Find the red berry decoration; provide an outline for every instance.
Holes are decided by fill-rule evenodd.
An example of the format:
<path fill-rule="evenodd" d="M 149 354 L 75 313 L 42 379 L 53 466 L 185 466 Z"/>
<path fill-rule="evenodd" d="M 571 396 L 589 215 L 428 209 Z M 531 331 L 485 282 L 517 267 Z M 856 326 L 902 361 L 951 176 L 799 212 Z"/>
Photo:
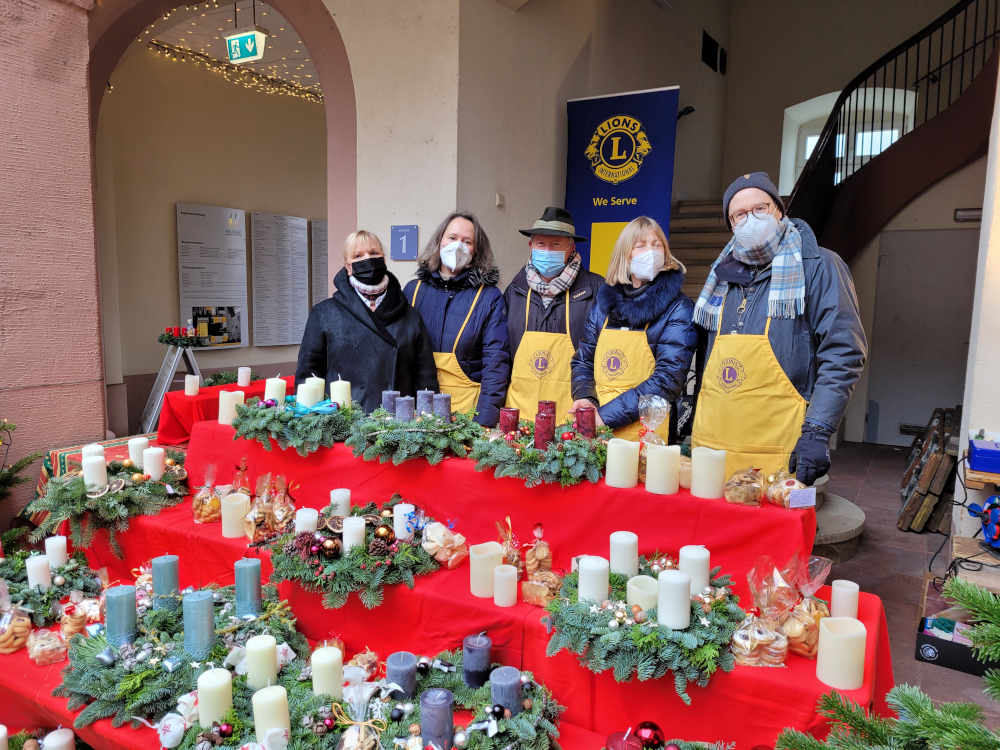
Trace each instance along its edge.
<path fill-rule="evenodd" d="M 650 721 L 643 721 L 638 726 L 635 733 L 642 743 L 644 749 L 662 748 L 666 740 L 662 728 L 654 722 Z"/>
<path fill-rule="evenodd" d="M 561 434 L 561 439 L 564 441 L 572 440 L 575 436 L 575 433 L 572 431 L 566 431 Z"/>

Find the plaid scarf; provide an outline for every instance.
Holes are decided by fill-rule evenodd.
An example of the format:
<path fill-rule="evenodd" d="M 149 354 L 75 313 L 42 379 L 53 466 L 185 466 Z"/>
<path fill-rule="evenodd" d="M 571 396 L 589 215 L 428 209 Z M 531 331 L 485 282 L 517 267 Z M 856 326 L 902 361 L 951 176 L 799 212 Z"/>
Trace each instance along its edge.
<path fill-rule="evenodd" d="M 556 296 L 572 287 L 581 266 L 581 259 L 579 254 L 574 252 L 561 273 L 550 281 L 546 281 L 529 261 L 525 268 L 527 283 L 532 290 L 542 298 L 543 306 L 547 307 Z"/>
<path fill-rule="evenodd" d="M 713 265 L 695 306 L 693 317 L 695 323 L 709 330 L 718 331 L 720 327 L 720 312 L 730 284 L 717 278 L 715 267 L 730 254 L 738 260 L 749 265 L 765 265 L 769 261 L 772 268 L 768 300 L 768 316 L 772 318 L 783 318 L 792 319 L 805 312 L 805 283 L 802 256 L 801 236 L 792 222 L 785 218 L 781 222 L 781 230 L 762 248 L 749 250 L 738 245 L 734 238 L 729 242 Z"/>

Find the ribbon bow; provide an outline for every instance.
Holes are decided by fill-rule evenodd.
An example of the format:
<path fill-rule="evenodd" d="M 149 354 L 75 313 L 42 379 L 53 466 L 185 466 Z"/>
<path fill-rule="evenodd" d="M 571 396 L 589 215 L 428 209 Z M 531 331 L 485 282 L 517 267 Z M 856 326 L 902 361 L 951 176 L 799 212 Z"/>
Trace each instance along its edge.
<path fill-rule="evenodd" d="M 386 730 L 388 725 L 386 721 L 382 719 L 374 719 L 358 721 L 351 718 L 344 709 L 341 703 L 332 703 L 332 717 L 337 724 L 347 727 L 353 726 L 358 727 L 359 739 L 364 739 L 365 735 L 367 729 L 371 729 L 377 736 Z"/>
<path fill-rule="evenodd" d="M 294 397 L 287 397 L 291 399 L 285 407 L 294 415 L 298 417 L 313 414 L 331 414 L 340 410 L 340 403 L 327 399 L 319 402 L 310 407 L 305 406 L 294 401 Z"/>

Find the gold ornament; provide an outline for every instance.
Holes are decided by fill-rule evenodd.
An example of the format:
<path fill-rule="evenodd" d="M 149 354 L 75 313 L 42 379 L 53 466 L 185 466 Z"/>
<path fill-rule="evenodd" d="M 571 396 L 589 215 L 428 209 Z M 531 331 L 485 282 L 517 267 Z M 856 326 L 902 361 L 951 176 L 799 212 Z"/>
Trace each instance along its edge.
<path fill-rule="evenodd" d="M 394 530 L 390 527 L 386 525 L 379 525 L 374 531 L 375 537 L 384 540 L 387 544 L 391 544 L 397 539 Z"/>
<path fill-rule="evenodd" d="M 145 475 L 140 472 L 136 472 L 131 475 L 131 479 L 133 483 L 138 483 L 144 480 Z"/>
<path fill-rule="evenodd" d="M 166 460 L 165 458 L 165 464 L 167 467 L 171 467 L 177 464 L 175 460 L 171 458 L 167 458 Z"/>
<path fill-rule="evenodd" d="M 329 559 L 335 559 L 340 557 L 342 550 L 342 544 L 340 539 L 324 539 L 321 549 L 324 556 Z"/>
<path fill-rule="evenodd" d="M 124 459 L 122 462 L 122 466 L 126 468 L 131 468 L 135 466 L 134 462 L 130 459 Z"/>
<path fill-rule="evenodd" d="M 390 509 L 383 509 L 381 512 L 381 517 L 384 518 L 391 518 L 393 515 L 393 511 Z"/>

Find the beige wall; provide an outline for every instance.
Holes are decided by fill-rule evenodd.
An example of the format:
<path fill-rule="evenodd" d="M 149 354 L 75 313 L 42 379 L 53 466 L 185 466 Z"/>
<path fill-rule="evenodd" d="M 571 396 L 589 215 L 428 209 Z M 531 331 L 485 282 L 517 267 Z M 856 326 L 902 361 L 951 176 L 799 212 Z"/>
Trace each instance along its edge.
<path fill-rule="evenodd" d="M 700 61 L 702 28 L 726 44 L 728 3 L 722 0 L 674 4 L 674 9 L 662 9 L 650 2 L 623 2 L 619 0 L 532 0 L 515 13 L 494 0 L 461 0 L 458 130 L 458 202 L 481 217 L 491 238 L 506 284 L 526 259 L 526 242 L 515 230 L 530 225 L 545 205 L 561 205 L 565 195 L 566 99 L 679 84 L 681 106 L 692 104 L 697 112 L 678 123 L 674 199 L 712 197 L 717 193 L 724 126 L 725 79 Z M 494 204 L 496 193 L 503 193 L 506 204 L 500 209 Z"/>
<path fill-rule="evenodd" d="M 889 222 L 883 231 L 958 229 L 975 227 L 975 224 L 953 222 L 954 208 L 981 207 L 983 199 L 983 191 L 986 178 L 986 158 L 984 157 L 944 179 L 909 204 Z M 875 310 L 875 301 L 880 234 L 853 261 L 851 268 L 861 308 L 861 315 L 867 337 L 871 341 Z M 867 408 L 869 371 L 867 367 L 850 402 L 845 417 L 844 438 L 849 441 L 862 441 L 864 437 L 865 418 Z"/>
<path fill-rule="evenodd" d="M 164 325 L 179 324 L 175 202 L 196 202 L 316 218 L 326 217 L 326 139 L 323 107 L 286 97 L 259 95 L 193 66 L 160 58 L 138 45 L 132 45 L 113 74 L 114 90 L 103 99 L 98 129 L 96 200 L 102 277 L 102 306 L 109 320 L 105 326 L 108 378 L 114 384 L 124 376 L 157 371 L 165 349 L 155 341 Z M 252 347 L 245 349 L 198 353 L 199 364 L 206 368 L 294 361 L 298 347 Z"/>
<path fill-rule="evenodd" d="M 811 0 L 757 0 L 757 2 L 730 2 L 729 72 L 726 108 L 729 124 L 726 130 L 720 190 L 738 174 L 753 170 L 767 170 L 776 178 L 779 168 L 784 108 L 841 88 L 869 65 L 950 8 L 955 0 L 878 0 L 844 0 L 834 3 Z"/>

